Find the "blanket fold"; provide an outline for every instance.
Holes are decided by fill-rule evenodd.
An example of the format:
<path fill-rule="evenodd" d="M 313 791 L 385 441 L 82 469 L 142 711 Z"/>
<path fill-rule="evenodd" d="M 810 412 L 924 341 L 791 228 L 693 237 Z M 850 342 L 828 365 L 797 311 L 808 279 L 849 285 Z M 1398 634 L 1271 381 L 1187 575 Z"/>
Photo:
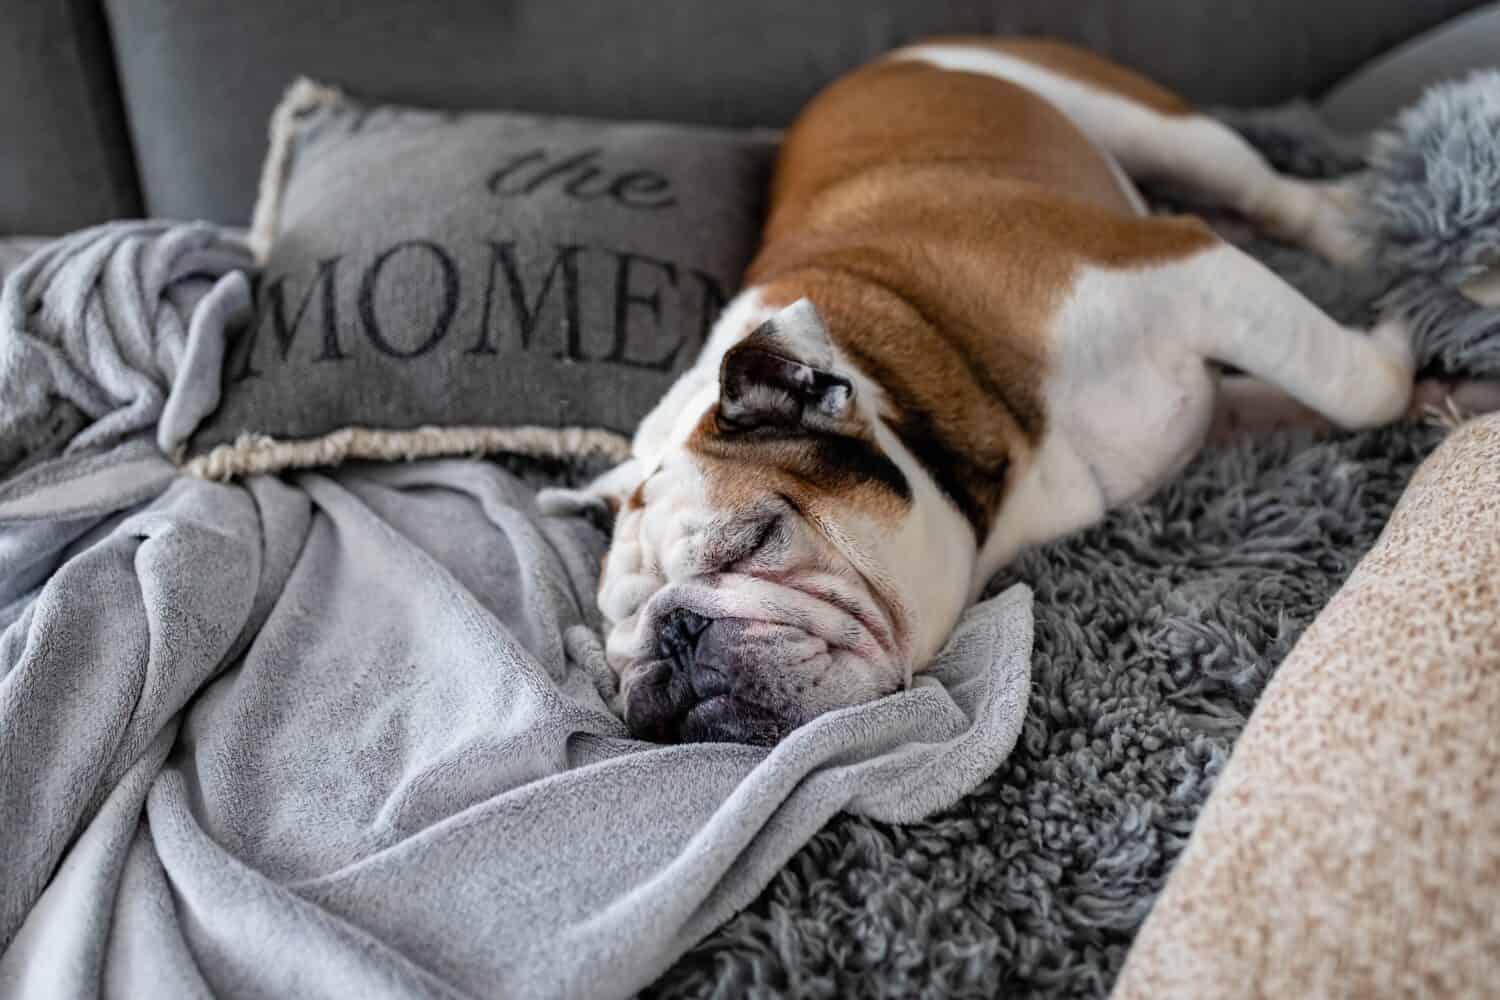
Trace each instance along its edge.
<path fill-rule="evenodd" d="M 250 308 L 249 251 L 225 229 L 211 225 L 141 221 L 105 224 L 49 242 L 7 273 L 0 289 L 0 473 L 20 461 L 103 448 L 142 432 L 155 431 L 165 452 L 170 453 L 217 403 L 222 352 L 228 328 L 248 317 Z"/>

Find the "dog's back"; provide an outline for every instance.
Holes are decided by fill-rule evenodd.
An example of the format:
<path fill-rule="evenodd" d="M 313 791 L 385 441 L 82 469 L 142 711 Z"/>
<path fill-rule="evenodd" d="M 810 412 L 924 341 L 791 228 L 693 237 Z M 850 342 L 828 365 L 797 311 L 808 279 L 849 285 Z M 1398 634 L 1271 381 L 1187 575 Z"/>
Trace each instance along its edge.
<path fill-rule="evenodd" d="M 1212 239 L 1199 222 L 1141 218 L 1133 189 L 1112 161 L 1056 105 L 1015 83 L 991 75 L 942 69 L 897 53 L 837 81 L 811 102 L 787 135 L 778 163 L 764 243 L 746 278 L 773 305 L 807 296 L 817 303 L 832 339 L 891 399 L 895 430 L 938 474 L 978 533 L 986 532 L 1008 484 L 1007 472 L 1039 443 L 1047 421 L 1041 392 L 1056 346 L 1052 322 L 1081 267 L 1125 267 L 1191 252 Z"/>
<path fill-rule="evenodd" d="M 846 221 L 848 212 L 914 195 L 917 185 L 924 203 L 942 195 L 952 168 L 1011 183 L 996 193 L 1013 197 L 1037 188 L 1125 214 L 1136 214 L 1132 188 L 1110 160 L 1055 106 L 1016 83 L 983 74 L 946 71 L 927 63 L 903 59 L 899 52 L 836 81 L 809 104 L 789 132 L 778 165 L 765 241 L 769 245 L 786 229 L 808 230 L 826 217 L 829 227 Z M 1027 43 L 988 43 L 998 49 Z"/>

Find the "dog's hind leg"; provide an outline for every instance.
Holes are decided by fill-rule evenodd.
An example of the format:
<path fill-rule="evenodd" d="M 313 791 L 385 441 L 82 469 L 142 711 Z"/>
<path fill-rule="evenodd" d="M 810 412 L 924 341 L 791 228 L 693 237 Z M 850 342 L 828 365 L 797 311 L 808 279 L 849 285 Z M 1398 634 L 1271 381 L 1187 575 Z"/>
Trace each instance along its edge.
<path fill-rule="evenodd" d="M 1218 121 L 1196 112 L 1173 93 L 1100 57 L 1061 43 L 1038 40 L 965 39 L 921 44 L 897 51 L 892 58 L 917 60 L 946 69 L 983 74 L 1010 81 L 1041 96 L 1065 114 L 1136 181 L 1167 183 L 1193 196 L 1231 208 L 1271 234 L 1304 246 L 1343 266 L 1356 266 L 1367 256 L 1367 244 L 1350 225 L 1352 197 L 1348 188 L 1336 183 L 1312 182 L 1279 174 L 1238 134 Z"/>
<path fill-rule="evenodd" d="M 1230 245 L 1221 244 L 1190 257 L 1162 265 L 1138 277 L 1142 294 L 1158 308 L 1162 346 L 1181 347 L 1204 359 L 1224 363 L 1273 385 L 1340 428 L 1377 426 L 1404 416 L 1413 395 L 1414 361 L 1408 329 L 1399 321 L 1387 319 L 1368 332 L 1340 325 L 1258 261 Z"/>

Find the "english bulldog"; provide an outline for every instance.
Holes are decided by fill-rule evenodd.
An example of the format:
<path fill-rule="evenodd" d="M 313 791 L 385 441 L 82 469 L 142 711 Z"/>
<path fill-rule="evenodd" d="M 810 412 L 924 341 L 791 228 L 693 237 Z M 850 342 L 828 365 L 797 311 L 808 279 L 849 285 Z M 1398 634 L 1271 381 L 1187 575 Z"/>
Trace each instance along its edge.
<path fill-rule="evenodd" d="M 1312 416 L 1342 428 L 1366 428 L 1403 416 L 1413 399 L 1414 373 L 1407 332 L 1394 322 L 1363 331 L 1339 325 L 1275 275 L 1192 217 L 1150 217 L 1131 179 L 1170 182 L 1343 264 L 1355 265 L 1365 251 L 1350 224 L 1346 190 L 1278 175 L 1236 134 L 1153 83 L 1089 53 L 1048 41 L 951 39 L 906 47 L 835 82 L 810 103 L 786 135 L 773 178 L 768 220 L 743 292 L 727 306 L 699 357 L 639 427 L 629 460 L 578 493 L 548 492 L 541 503 L 553 512 L 604 503 L 616 519 L 598 594 L 623 717 L 633 735 L 656 741 L 776 741 L 813 716 L 895 692 L 928 665 L 989 579 L 1021 550 L 1098 521 L 1108 510 L 1147 495 L 1184 466 L 1217 427 L 1259 426 Z"/>

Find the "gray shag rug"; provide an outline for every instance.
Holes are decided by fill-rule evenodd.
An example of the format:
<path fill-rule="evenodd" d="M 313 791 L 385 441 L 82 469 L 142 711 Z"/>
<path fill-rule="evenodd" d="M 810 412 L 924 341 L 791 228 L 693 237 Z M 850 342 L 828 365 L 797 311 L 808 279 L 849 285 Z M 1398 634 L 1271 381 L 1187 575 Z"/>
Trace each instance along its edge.
<path fill-rule="evenodd" d="M 991 587 L 1024 580 L 1037 595 L 1033 687 L 1024 731 L 1009 761 L 963 802 L 926 822 L 897 827 L 843 815 L 816 837 L 750 906 L 681 959 L 645 995 L 657 997 L 948 997 L 952 996 L 1105 997 L 1262 689 L 1290 648 L 1376 538 L 1412 472 L 1443 437 L 1438 426 L 1410 424 L 1323 439 L 1279 433 L 1206 454 L 1152 500 L 1114 514 L 1098 527 L 1026 555 Z M 1478 310 L 1455 293 L 1500 236 L 1500 188 L 1470 183 L 1493 167 L 1500 130 L 1500 76 L 1431 97 L 1373 149 L 1369 228 L 1380 238 L 1383 273 L 1351 278 L 1294 249 L 1253 238 L 1225 219 L 1226 231 L 1345 322 L 1367 321 L 1375 308 L 1404 310 L 1423 324 L 1418 354 L 1432 370 L 1500 373 L 1497 310 Z M 1283 169 L 1310 176 L 1333 176 L 1361 165 L 1360 148 L 1325 133 L 1304 107 L 1223 115 Z"/>
<path fill-rule="evenodd" d="M 1411 473 L 1442 437 L 1438 428 L 1412 424 L 1322 441 L 1282 434 L 1205 456 L 1158 496 L 1072 538 L 1025 555 L 1002 582 L 1026 581 L 1036 593 L 1031 699 L 1022 735 L 1006 764 L 957 806 L 922 823 L 894 827 L 842 815 L 800 852 L 755 903 L 685 956 L 646 995 L 661 997 L 1105 997 L 1135 935 L 1180 851 L 1259 694 L 1294 642 L 1373 543 Z"/>

